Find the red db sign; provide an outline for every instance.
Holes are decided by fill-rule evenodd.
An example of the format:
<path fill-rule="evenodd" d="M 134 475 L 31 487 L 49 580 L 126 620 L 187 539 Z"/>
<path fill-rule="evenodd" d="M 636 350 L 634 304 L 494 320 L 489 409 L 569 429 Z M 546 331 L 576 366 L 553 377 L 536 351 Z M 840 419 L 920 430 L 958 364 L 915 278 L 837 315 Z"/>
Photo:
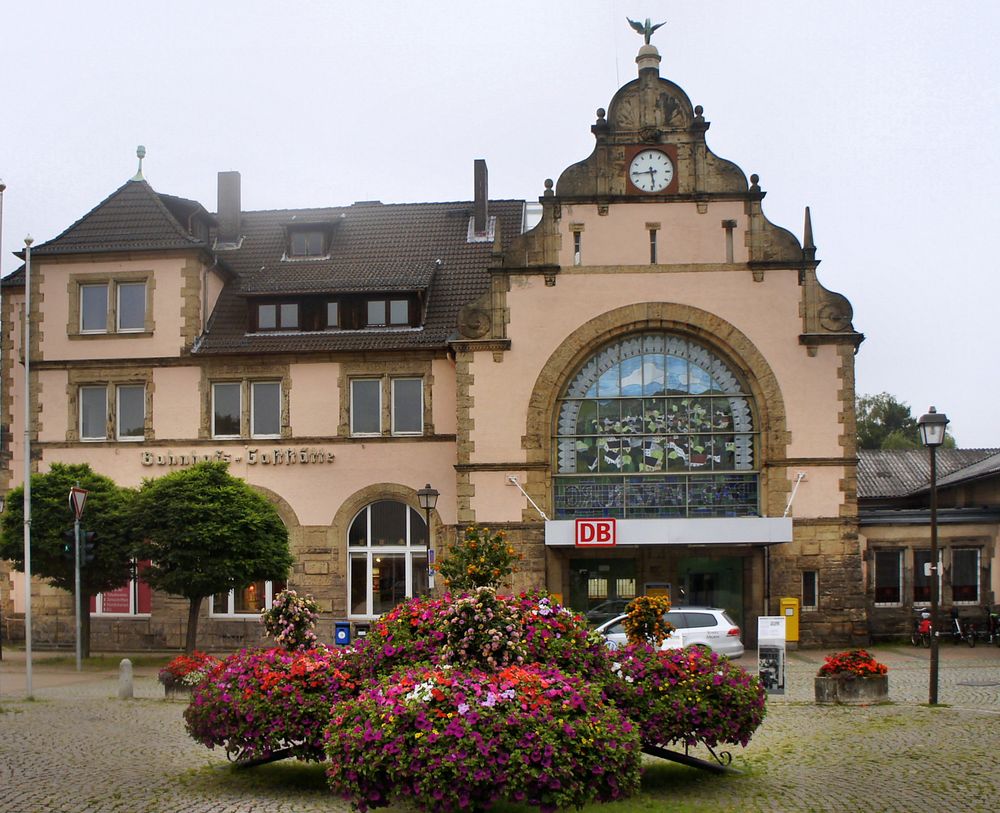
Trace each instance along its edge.
<path fill-rule="evenodd" d="M 575 545 L 579 547 L 608 547 L 616 545 L 616 527 L 614 518 L 603 518 L 601 519 L 577 519 L 575 525 Z"/>

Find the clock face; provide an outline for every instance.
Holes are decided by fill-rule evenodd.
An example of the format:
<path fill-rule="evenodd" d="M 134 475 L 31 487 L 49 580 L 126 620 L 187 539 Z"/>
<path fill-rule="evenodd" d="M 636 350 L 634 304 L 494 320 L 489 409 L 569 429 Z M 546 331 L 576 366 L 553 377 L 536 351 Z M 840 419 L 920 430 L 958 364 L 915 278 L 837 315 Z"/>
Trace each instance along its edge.
<path fill-rule="evenodd" d="M 674 167 L 670 158 L 663 151 L 652 149 L 646 149 L 635 155 L 629 166 L 629 177 L 633 185 L 638 189 L 645 192 L 658 192 L 670 185 L 674 175 Z"/>

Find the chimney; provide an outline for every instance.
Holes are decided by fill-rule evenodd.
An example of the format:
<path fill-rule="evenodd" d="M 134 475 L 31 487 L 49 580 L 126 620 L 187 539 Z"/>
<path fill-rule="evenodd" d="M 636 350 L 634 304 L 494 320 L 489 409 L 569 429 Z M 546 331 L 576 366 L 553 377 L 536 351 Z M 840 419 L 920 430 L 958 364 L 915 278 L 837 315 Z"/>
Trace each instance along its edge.
<path fill-rule="evenodd" d="M 474 233 L 483 235 L 488 229 L 488 171 L 485 159 L 474 159 Z"/>
<path fill-rule="evenodd" d="M 241 218 L 241 177 L 238 171 L 218 172 L 218 216 L 219 226 L 217 243 L 238 243 L 240 238 Z"/>

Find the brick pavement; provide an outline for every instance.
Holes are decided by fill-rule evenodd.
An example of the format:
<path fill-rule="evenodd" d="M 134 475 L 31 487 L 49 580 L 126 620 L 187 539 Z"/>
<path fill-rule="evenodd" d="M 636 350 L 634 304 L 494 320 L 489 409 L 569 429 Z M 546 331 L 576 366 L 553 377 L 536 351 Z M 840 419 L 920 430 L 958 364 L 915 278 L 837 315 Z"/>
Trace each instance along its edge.
<path fill-rule="evenodd" d="M 813 651 L 789 652 L 787 695 L 770 699 L 768 718 L 746 749 L 734 749 L 734 765 L 744 773 L 718 777 L 656 760 L 647 766 L 644 801 L 650 810 L 723 811 L 898 811 L 915 813 L 993 811 L 1000 807 L 1000 772 L 996 768 L 1000 726 L 1000 650 L 942 646 L 940 700 L 946 707 L 926 708 L 928 653 L 907 647 L 877 648 L 877 657 L 889 665 L 892 704 L 865 708 L 819 707 L 812 703 L 812 677 L 824 653 Z M 15 686 L 23 663 L 12 662 L 7 651 L 0 669 L 0 812 L 148 811 L 162 813 L 338 812 L 349 808 L 324 790 L 321 768 L 285 763 L 234 773 L 222 754 L 198 746 L 184 734 L 181 703 L 165 701 L 151 669 L 137 669 L 136 701 L 118 701 L 114 670 L 77 675 L 71 666 L 52 667 L 39 660 L 34 672 L 35 702 L 26 702 Z M 752 653 L 740 662 L 753 668 Z M 612 812 L 616 806 L 592 808 Z"/>

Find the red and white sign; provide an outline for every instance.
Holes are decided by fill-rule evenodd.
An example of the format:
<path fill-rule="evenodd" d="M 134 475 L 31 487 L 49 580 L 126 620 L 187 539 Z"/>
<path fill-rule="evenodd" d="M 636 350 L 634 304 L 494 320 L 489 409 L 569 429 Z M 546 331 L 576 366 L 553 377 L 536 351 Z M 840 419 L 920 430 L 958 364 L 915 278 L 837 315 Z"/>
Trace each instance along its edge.
<path fill-rule="evenodd" d="M 592 519 L 575 519 L 575 546 L 580 547 L 611 547 L 616 545 L 616 520 L 612 518 L 596 518 Z"/>
<path fill-rule="evenodd" d="M 69 502 L 71 507 L 77 520 L 81 519 L 83 513 L 86 500 L 89 492 L 85 489 L 77 487 L 71 487 L 69 495 Z"/>

